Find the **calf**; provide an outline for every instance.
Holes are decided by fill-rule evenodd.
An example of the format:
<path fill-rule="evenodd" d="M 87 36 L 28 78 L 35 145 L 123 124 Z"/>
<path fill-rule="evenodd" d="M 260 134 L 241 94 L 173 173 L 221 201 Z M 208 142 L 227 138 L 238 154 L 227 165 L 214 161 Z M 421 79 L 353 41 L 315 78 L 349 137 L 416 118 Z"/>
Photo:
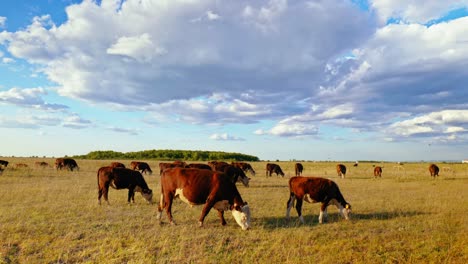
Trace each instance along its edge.
<path fill-rule="evenodd" d="M 287 203 L 286 218 L 290 219 L 290 211 L 293 206 L 296 199 L 297 199 L 296 208 L 300 221 L 304 224 L 304 220 L 301 212 L 303 201 L 314 203 L 320 202 L 321 206 L 319 218 L 319 223 L 323 223 L 324 217 L 327 218 L 327 208 L 330 204 L 334 204 L 339 210 L 343 217 L 347 220 L 350 218 L 351 210 L 351 205 L 345 201 L 336 183 L 328 179 L 316 177 L 296 177 L 291 178 L 289 181 L 290 197 Z"/>
<path fill-rule="evenodd" d="M 103 195 L 105 200 L 109 205 L 108 198 L 108 194 L 109 186 L 115 189 L 128 189 L 128 202 L 129 204 L 131 199 L 134 203 L 134 196 L 135 192 L 140 192 L 145 199 L 150 203 L 152 203 L 152 198 L 153 194 L 151 188 L 150 190 L 148 186 L 141 173 L 137 171 L 129 169 L 123 168 L 116 168 L 108 166 L 110 167 L 101 167 L 98 171 L 97 175 L 98 185 L 98 201 L 101 205 L 101 198 Z"/>
<path fill-rule="evenodd" d="M 283 178 L 284 176 L 284 174 L 280 166 L 276 164 L 271 163 L 267 163 L 266 166 L 266 175 L 267 177 L 272 175 L 272 173 L 276 173 L 278 175 L 276 176 L 281 175 Z"/>
<path fill-rule="evenodd" d="M 250 210 L 247 202 L 243 201 L 234 183 L 232 183 L 224 173 L 201 169 L 177 168 L 164 170 L 161 176 L 161 198 L 158 210 L 158 219 L 160 219 L 164 208 L 171 224 L 175 224 L 171 213 L 173 199 L 178 197 L 183 201 L 191 205 L 203 205 L 202 213 L 199 219 L 199 225 L 203 227 L 203 222 L 206 216 L 212 208 L 217 209 L 222 225 L 227 225 L 224 216 L 224 211 L 230 210 L 234 218 L 243 231 L 250 228 Z"/>

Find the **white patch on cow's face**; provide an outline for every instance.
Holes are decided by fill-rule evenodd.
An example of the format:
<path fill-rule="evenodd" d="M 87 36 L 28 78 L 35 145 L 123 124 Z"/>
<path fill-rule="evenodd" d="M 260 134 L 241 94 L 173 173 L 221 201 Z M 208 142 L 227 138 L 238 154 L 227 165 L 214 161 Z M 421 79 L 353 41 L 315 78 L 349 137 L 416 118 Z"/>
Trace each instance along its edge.
<path fill-rule="evenodd" d="M 217 209 L 218 210 L 225 211 L 230 209 L 230 205 L 228 200 L 221 200 L 223 201 L 219 201 L 214 204 L 213 208 Z"/>
<path fill-rule="evenodd" d="M 192 207 L 195 205 L 194 203 L 190 202 L 188 198 L 184 196 L 183 191 L 183 189 L 182 188 L 178 188 L 175 193 L 175 197 L 179 197 L 179 199 L 188 204 Z"/>
<path fill-rule="evenodd" d="M 340 211 L 343 216 L 346 220 L 349 220 L 351 216 L 352 210 L 351 211 L 351 206 L 348 204 L 347 203 L 344 209 L 341 205 L 341 207 Z"/>
<path fill-rule="evenodd" d="M 240 177 L 240 181 L 242 182 L 244 186 L 248 187 L 249 185 L 250 178 L 247 177 L 243 178 Z"/>
<path fill-rule="evenodd" d="M 250 228 L 250 209 L 248 205 L 247 204 L 239 208 L 242 210 L 240 211 L 236 210 L 235 207 L 236 207 L 235 205 L 233 211 L 232 209 L 232 214 L 234 218 L 238 224 L 242 229 L 242 230 L 246 230 Z"/>

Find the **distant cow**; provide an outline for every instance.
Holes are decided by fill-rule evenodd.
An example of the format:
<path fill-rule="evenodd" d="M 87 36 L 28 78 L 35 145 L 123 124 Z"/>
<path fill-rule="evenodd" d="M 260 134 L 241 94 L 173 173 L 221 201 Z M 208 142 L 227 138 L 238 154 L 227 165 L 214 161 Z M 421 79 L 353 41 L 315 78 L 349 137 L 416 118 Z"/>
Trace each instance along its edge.
<path fill-rule="evenodd" d="M 38 161 L 36 162 L 35 163 L 35 167 L 38 168 L 45 168 L 49 167 L 49 164 L 46 162 L 42 161 Z"/>
<path fill-rule="evenodd" d="M 429 167 L 429 171 L 432 178 L 433 177 L 436 178 L 434 177 L 439 176 L 439 167 L 437 165 L 433 164 L 432 163 Z"/>
<path fill-rule="evenodd" d="M 246 173 L 251 173 L 254 177 L 255 175 L 255 171 L 249 163 L 243 162 L 233 162 L 230 164 L 241 169 Z"/>
<path fill-rule="evenodd" d="M 296 163 L 295 166 L 295 174 L 296 176 L 300 176 L 302 174 L 303 170 L 303 165 L 300 163 Z"/>
<path fill-rule="evenodd" d="M 4 160 L 0 160 L 0 169 L 3 165 L 3 168 L 6 168 L 8 166 L 9 162 Z"/>
<path fill-rule="evenodd" d="M 224 173 L 201 169 L 180 168 L 166 169 L 161 176 L 161 198 L 158 210 L 158 219 L 161 219 L 162 210 L 165 209 L 168 217 L 171 224 L 175 224 L 171 213 L 173 199 L 178 197 L 183 201 L 191 205 L 204 205 L 199 220 L 199 225 L 203 227 L 203 222 L 206 216 L 212 208 L 216 209 L 220 218 L 222 226 L 227 224 L 224 218 L 224 211 L 231 210 L 233 216 L 236 221 L 243 231 L 250 228 L 250 210 L 248 204 L 242 200 L 241 196 L 235 184 L 230 181 Z"/>
<path fill-rule="evenodd" d="M 343 217 L 347 220 L 350 218 L 351 209 L 351 205 L 345 201 L 336 183 L 328 179 L 316 177 L 296 177 L 291 178 L 289 181 L 290 197 L 287 203 L 286 218 L 290 219 L 290 211 L 293 206 L 296 199 L 297 199 L 296 208 L 300 221 L 304 224 L 304 220 L 301 212 L 303 201 L 314 203 L 320 202 L 321 206 L 319 218 L 319 223 L 322 223 L 327 217 L 327 208 L 330 204 L 334 204 L 339 210 Z"/>
<path fill-rule="evenodd" d="M 230 165 L 226 162 L 222 161 L 210 161 L 206 163 L 213 169 L 211 170 L 218 171 L 220 170 L 218 168 L 223 166 Z"/>
<path fill-rule="evenodd" d="M 281 175 L 283 178 L 284 176 L 284 174 L 280 166 L 276 164 L 271 163 L 267 163 L 266 166 L 266 176 L 272 176 L 272 173 L 276 173 L 278 175 L 276 176 Z"/>
<path fill-rule="evenodd" d="M 123 168 L 109 167 L 102 167 L 98 170 L 97 174 L 98 186 L 98 201 L 101 205 L 101 197 L 104 196 L 104 200 L 109 204 L 108 200 L 108 196 L 109 186 L 115 189 L 128 189 L 128 204 L 132 200 L 134 203 L 134 196 L 135 192 L 140 192 L 145 199 L 150 203 L 152 203 L 153 192 L 148 186 L 142 175 L 139 171 Z"/>
<path fill-rule="evenodd" d="M 242 182 L 244 186 L 248 187 L 249 185 L 250 178 L 247 177 L 242 169 L 239 168 L 228 164 L 229 165 L 221 166 L 216 166 L 218 167 L 218 171 L 223 172 L 227 175 L 231 182 L 235 183 L 238 181 Z"/>
<path fill-rule="evenodd" d="M 61 170 L 64 168 L 65 168 L 71 171 L 76 170 L 74 169 L 79 170 L 79 168 L 75 160 L 70 158 L 57 158 L 55 162 L 55 166 L 56 170 Z"/>
<path fill-rule="evenodd" d="M 15 164 L 15 166 L 16 169 L 23 168 L 28 168 L 28 165 L 24 163 L 19 163 Z"/>
<path fill-rule="evenodd" d="M 377 165 L 374 169 L 374 177 L 381 177 L 382 173 L 382 167 L 378 166 Z"/>
<path fill-rule="evenodd" d="M 132 170 L 136 170 L 141 172 L 142 174 L 147 173 L 152 174 L 152 171 L 148 163 L 144 162 L 132 161 L 130 165 L 130 167 Z"/>
<path fill-rule="evenodd" d="M 336 166 L 336 170 L 339 177 L 344 178 L 345 178 L 346 174 L 346 166 L 342 164 L 337 164 Z"/>
<path fill-rule="evenodd" d="M 119 168 L 126 168 L 124 164 L 119 162 L 112 162 L 110 165 L 110 167 Z"/>

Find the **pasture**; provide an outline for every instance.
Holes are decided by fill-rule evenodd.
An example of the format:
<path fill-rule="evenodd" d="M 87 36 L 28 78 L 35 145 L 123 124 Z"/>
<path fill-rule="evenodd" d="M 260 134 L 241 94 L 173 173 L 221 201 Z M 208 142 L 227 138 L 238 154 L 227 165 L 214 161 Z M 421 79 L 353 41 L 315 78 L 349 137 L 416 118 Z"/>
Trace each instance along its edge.
<path fill-rule="evenodd" d="M 303 162 L 305 176 L 319 176 L 332 179 L 338 184 L 345 199 L 352 205 L 353 212 L 351 221 L 345 221 L 334 206 L 328 207 L 329 217 L 327 224 L 318 224 L 319 204 L 304 203 L 303 210 L 305 224 L 301 224 L 294 208 L 289 222 L 285 221 L 286 203 L 289 197 L 288 180 L 294 173 L 294 162 L 277 162 L 285 173 L 286 177 L 265 177 L 265 162 L 250 162 L 257 173 L 247 189 L 238 182 L 237 186 L 242 196 L 250 205 L 252 214 L 252 229 L 243 232 L 228 212 L 226 214 L 227 226 L 221 226 L 216 212 L 212 210 L 208 215 L 202 228 L 197 227 L 202 207 L 198 206 L 192 208 L 178 199 L 173 206 L 173 213 L 177 226 L 171 226 L 164 211 L 161 225 L 156 218 L 157 204 L 148 205 L 138 192 L 135 197 L 136 204 L 126 205 L 127 190 L 109 190 L 109 204 L 98 205 L 96 172 L 99 167 L 108 165 L 111 161 L 78 160 L 79 172 L 57 171 L 52 168 L 35 168 L 34 162 L 43 160 L 53 165 L 54 159 L 14 158 L 0 158 L 10 161 L 10 165 L 0 176 L 0 263 L 373 263 L 468 263 L 468 164 L 439 164 L 440 176 L 434 180 L 429 176 L 428 163 L 410 163 L 400 166 L 393 163 L 374 164 L 383 166 L 382 179 L 373 179 L 373 163 L 361 163 L 356 168 L 350 163 L 343 163 L 348 167 L 347 179 L 338 179 L 334 162 Z M 160 191 L 158 161 L 148 160 L 154 175 L 144 175 L 149 187 L 154 190 L 154 202 L 159 202 Z M 14 163 L 25 163 L 29 167 L 14 169 Z M 119 161 L 127 165 L 131 161 Z"/>

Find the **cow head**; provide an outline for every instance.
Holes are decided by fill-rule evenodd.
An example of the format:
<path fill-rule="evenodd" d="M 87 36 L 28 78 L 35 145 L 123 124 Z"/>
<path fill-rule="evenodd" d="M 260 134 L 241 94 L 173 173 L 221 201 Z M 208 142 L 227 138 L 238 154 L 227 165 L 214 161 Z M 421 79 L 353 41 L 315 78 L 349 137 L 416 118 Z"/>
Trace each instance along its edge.
<path fill-rule="evenodd" d="M 342 214 L 346 220 L 349 220 L 350 219 L 352 210 L 351 209 L 351 205 L 347 203 L 346 203 L 344 207 L 341 211 Z"/>
<path fill-rule="evenodd" d="M 142 189 L 141 193 L 144 198 L 148 201 L 148 203 L 152 204 L 153 193 L 151 189 Z"/>
<path fill-rule="evenodd" d="M 231 211 L 234 218 L 238 224 L 242 229 L 242 230 L 246 230 L 250 228 L 250 209 L 246 201 L 243 206 L 241 206 L 235 203 L 235 204 L 231 206 Z"/>

